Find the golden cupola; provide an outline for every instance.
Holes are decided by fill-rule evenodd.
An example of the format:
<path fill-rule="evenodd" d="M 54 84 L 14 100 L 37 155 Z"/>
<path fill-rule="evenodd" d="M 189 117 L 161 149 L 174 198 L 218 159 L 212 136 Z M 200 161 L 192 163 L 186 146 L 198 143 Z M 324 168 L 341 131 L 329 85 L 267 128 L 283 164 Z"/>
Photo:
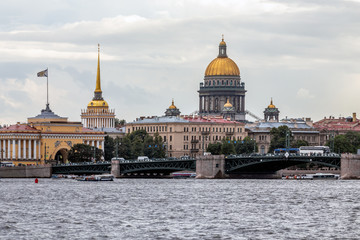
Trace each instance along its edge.
<path fill-rule="evenodd" d="M 224 106 L 226 108 L 230 108 L 234 106 L 229 102 L 229 99 L 227 99 L 227 101 Z"/>
<path fill-rule="evenodd" d="M 174 104 L 174 100 L 172 100 L 172 103 L 169 107 L 169 109 L 176 109 L 176 106 Z"/>
<path fill-rule="evenodd" d="M 240 76 L 240 72 L 238 67 L 237 65 L 232 59 L 228 58 L 226 50 L 227 50 L 226 42 L 225 42 L 223 37 L 222 36 L 222 40 L 219 45 L 219 52 L 218 57 L 213 60 L 207 67 L 205 72 L 205 76 Z"/>
<path fill-rule="evenodd" d="M 100 73 L 100 44 L 98 44 L 98 61 L 97 70 L 96 83 L 96 87 L 94 92 L 94 96 L 92 100 L 92 101 L 89 102 L 88 107 L 94 107 L 98 108 L 100 107 L 104 107 L 108 108 L 108 103 L 103 99 L 102 94 L 101 86 Z"/>
<path fill-rule="evenodd" d="M 268 108 L 276 108 L 274 104 L 273 106 L 273 101 L 271 97 L 271 101 L 269 106 L 268 104 Z"/>

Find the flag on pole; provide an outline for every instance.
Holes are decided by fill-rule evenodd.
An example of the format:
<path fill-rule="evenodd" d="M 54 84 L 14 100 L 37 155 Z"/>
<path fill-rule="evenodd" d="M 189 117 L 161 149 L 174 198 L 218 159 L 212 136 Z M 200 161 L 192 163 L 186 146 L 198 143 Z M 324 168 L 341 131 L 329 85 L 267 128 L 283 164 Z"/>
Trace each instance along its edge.
<path fill-rule="evenodd" d="M 37 73 L 37 77 L 48 77 L 48 69 L 47 69 L 45 70 L 44 70 L 40 72 Z"/>

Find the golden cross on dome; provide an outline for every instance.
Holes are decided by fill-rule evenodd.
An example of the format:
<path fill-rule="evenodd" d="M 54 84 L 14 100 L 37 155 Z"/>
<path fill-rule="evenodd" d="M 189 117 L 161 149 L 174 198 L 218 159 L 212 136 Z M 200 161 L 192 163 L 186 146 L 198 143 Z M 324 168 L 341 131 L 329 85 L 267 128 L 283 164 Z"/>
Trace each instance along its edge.
<path fill-rule="evenodd" d="M 224 41 L 224 34 L 222 34 L 222 41 Z"/>

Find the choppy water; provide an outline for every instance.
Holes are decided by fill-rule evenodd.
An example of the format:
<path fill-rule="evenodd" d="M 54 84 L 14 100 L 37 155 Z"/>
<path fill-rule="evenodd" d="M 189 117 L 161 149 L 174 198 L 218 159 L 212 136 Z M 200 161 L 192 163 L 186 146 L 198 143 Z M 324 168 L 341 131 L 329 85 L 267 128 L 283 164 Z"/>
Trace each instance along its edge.
<path fill-rule="evenodd" d="M 360 239 L 360 181 L 296 181 L 274 180 L 211 180 L 189 179 L 118 179 L 113 182 L 78 182 L 74 180 L 39 179 L 39 184 L 35 184 L 33 179 L 0 179 L 0 239 Z"/>

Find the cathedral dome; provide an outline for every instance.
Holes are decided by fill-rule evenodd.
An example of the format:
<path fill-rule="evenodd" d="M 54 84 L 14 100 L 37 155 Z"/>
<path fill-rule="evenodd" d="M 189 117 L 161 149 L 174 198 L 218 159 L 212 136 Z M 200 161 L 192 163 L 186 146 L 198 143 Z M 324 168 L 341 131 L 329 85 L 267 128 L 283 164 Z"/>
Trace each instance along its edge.
<path fill-rule="evenodd" d="M 269 106 L 268 104 L 268 108 L 276 108 L 274 104 L 273 106 L 273 102 L 271 97 L 271 101 Z"/>
<path fill-rule="evenodd" d="M 219 45 L 219 53 L 218 57 L 213 60 L 207 67 L 205 72 L 205 76 L 216 76 L 220 75 L 231 76 L 240 76 L 240 72 L 238 67 L 237 65 L 232 59 L 228 58 L 226 51 L 227 46 L 223 38 Z"/>
<path fill-rule="evenodd" d="M 89 102 L 88 107 L 108 107 L 108 103 L 104 100 L 93 100 Z"/>
<path fill-rule="evenodd" d="M 229 58 L 220 58 L 218 57 L 211 62 L 206 69 L 205 74 L 205 76 L 227 75 L 230 75 L 239 76 L 240 74 L 239 68 L 233 60 Z"/>

